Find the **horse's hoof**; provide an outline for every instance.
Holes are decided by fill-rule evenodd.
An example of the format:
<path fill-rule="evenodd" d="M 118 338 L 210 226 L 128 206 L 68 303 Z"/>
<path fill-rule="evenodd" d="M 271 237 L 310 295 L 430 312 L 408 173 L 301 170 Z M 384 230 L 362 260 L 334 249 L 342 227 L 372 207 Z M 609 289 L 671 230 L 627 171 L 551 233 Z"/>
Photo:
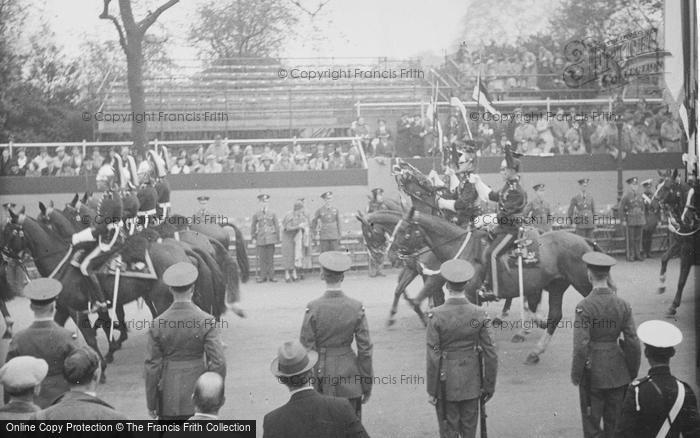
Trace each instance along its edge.
<path fill-rule="evenodd" d="M 668 318 L 672 318 L 676 316 L 677 312 L 676 308 L 674 306 L 670 306 L 665 315 Z"/>
<path fill-rule="evenodd" d="M 538 363 L 539 363 L 540 359 L 538 354 L 532 353 L 530 353 L 527 357 L 524 363 L 527 365 L 534 365 Z"/>
<path fill-rule="evenodd" d="M 526 338 L 521 334 L 518 333 L 513 336 L 511 340 L 512 343 L 520 343 L 525 342 Z"/>
<path fill-rule="evenodd" d="M 665 285 L 660 285 L 657 289 L 657 294 L 661 294 L 665 293 L 666 289 Z"/>
<path fill-rule="evenodd" d="M 99 384 L 105 384 L 106 382 L 106 376 L 104 372 L 105 371 L 103 371 L 100 376 Z"/>

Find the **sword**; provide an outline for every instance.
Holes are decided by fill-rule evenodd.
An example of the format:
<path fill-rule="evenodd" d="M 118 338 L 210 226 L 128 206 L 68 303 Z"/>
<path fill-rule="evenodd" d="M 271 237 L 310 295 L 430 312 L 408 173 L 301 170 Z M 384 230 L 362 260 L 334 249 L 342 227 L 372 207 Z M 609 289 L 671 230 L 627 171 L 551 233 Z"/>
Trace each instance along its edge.
<path fill-rule="evenodd" d="M 112 308 L 111 312 L 110 327 L 110 342 L 115 341 L 114 326 L 116 317 L 116 309 L 120 277 L 121 267 L 120 263 L 116 268 L 115 275 L 113 293 Z"/>
<path fill-rule="evenodd" d="M 384 252 L 384 257 L 388 257 L 388 254 L 393 245 L 396 235 L 403 221 L 402 217 L 397 223 L 393 230 L 391 235 L 387 243 L 387 246 L 385 251 Z"/>
<path fill-rule="evenodd" d="M 481 438 L 487 438 L 488 435 L 487 430 L 487 424 L 486 422 L 487 416 L 485 408 L 486 402 L 482 394 L 479 398 L 479 406 L 480 428 L 480 434 Z M 481 382 L 482 389 L 483 389 L 485 377 L 485 373 L 483 359 L 483 350 L 480 345 L 477 345 L 478 359 Z"/>

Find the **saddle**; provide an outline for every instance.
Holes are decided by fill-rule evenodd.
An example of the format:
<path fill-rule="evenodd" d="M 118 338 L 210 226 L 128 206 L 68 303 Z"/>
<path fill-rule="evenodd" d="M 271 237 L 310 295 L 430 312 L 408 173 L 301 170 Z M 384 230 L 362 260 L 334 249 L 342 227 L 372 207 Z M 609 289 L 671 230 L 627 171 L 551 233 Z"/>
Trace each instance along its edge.
<path fill-rule="evenodd" d="M 131 277 L 149 279 L 157 279 L 158 277 L 156 272 L 148 250 L 145 250 L 143 254 L 143 261 L 139 260 L 134 260 L 128 261 L 119 253 L 112 254 L 97 270 L 98 273 L 109 275 L 115 275 L 117 269 L 120 268 L 120 276 L 127 277 Z"/>

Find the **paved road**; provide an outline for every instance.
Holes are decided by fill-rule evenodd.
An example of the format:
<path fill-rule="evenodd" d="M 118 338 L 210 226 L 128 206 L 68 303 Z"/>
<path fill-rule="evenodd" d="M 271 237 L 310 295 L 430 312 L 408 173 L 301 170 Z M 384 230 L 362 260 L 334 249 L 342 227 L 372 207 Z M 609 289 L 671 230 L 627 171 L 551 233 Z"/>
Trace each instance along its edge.
<path fill-rule="evenodd" d="M 388 277 L 370 280 L 364 272 L 348 274 L 345 284 L 347 293 L 363 301 L 366 307 L 374 346 L 375 375 L 385 382 L 376 384 L 369 404 L 364 407 L 363 419 L 369 434 L 376 437 L 419 437 L 436 436 L 437 424 L 433 408 L 427 402 L 425 387 L 425 358 L 424 327 L 407 305 L 401 303 L 396 325 L 388 329 L 385 324 L 398 271 L 389 271 Z M 222 333 L 227 347 L 228 372 L 226 394 L 227 402 L 221 414 L 223 418 L 256 419 L 261 429 L 263 414 L 288 401 L 287 389 L 275 381 L 268 368 L 279 344 L 298 336 L 306 303 L 322 293 L 322 285 L 317 276 L 297 283 L 249 284 L 244 286 L 243 304 L 250 315 L 246 320 L 229 314 L 224 317 Z M 577 390 L 569 381 L 572 344 L 572 329 L 564 327 L 558 330 L 549 348 L 538 365 L 526 366 L 523 361 L 543 331 L 536 329 L 524 344 L 512 344 L 510 339 L 514 332 L 510 329 L 496 331 L 496 338 L 499 350 L 499 371 L 495 397 L 487 406 L 489 433 L 498 438 L 547 437 L 581 437 Z M 125 309 L 132 325 L 131 336 L 108 369 L 107 383 L 99 388 L 99 395 L 131 418 L 144 420 L 147 416 L 142 376 L 145 341 L 143 323 L 151 320 L 145 308 L 140 310 L 134 302 Z M 649 319 L 660 318 L 672 297 L 673 286 L 664 296 L 655 293 L 659 260 L 648 260 L 641 263 L 620 262 L 613 274 L 621 289 L 620 294 L 632 304 L 637 324 Z M 689 382 L 694 382 L 692 365 L 694 360 L 693 289 L 696 283 L 691 278 L 686 287 L 686 294 L 676 322 L 684 333 L 685 339 L 672 363 L 675 375 Z M 29 324 L 28 302 L 24 299 L 15 299 L 10 306 L 18 330 Z M 564 324 L 572 322 L 575 306 L 581 297 L 571 288 L 564 298 Z M 678 273 L 678 260 L 669 267 L 668 286 L 675 285 Z M 509 321 L 517 321 L 519 304 L 516 300 Z M 493 315 L 500 311 L 501 303 L 489 305 L 488 311 Z M 412 295 L 418 292 L 419 280 L 408 290 Z M 646 373 L 647 365 L 643 360 L 642 373 Z"/>

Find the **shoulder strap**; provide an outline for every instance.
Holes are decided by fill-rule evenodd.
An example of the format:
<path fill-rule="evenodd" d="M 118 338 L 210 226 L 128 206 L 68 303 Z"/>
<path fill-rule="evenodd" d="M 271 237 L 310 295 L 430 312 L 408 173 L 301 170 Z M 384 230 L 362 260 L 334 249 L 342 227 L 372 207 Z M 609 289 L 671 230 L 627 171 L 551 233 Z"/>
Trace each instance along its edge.
<path fill-rule="evenodd" d="M 685 388 L 683 383 L 678 380 L 676 380 L 678 391 L 676 399 L 667 417 L 658 433 L 657 432 L 656 438 L 663 438 L 667 436 L 667 434 L 676 418 L 683 404 L 685 397 Z"/>

